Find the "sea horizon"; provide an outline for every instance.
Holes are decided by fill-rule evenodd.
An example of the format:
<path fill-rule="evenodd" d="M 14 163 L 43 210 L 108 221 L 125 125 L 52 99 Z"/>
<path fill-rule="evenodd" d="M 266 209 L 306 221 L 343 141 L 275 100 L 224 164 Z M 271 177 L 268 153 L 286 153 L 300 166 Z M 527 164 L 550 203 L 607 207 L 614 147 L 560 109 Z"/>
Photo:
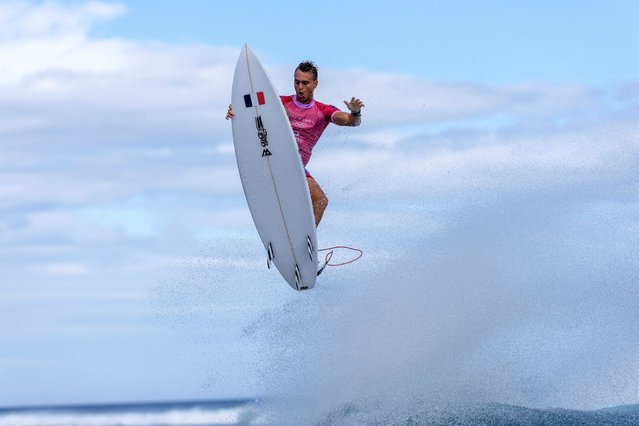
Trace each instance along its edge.
<path fill-rule="evenodd" d="M 8 407 L 0 406 L 0 426 L 197 426 L 294 424 L 292 420 L 261 398 L 226 398 L 224 399 L 166 400 L 152 401 L 23 405 Z M 499 424 L 522 425 L 550 424 L 563 425 L 595 425 L 603 423 L 621 425 L 639 424 L 639 404 L 608 407 L 592 410 L 577 410 L 554 407 L 550 408 L 534 408 L 498 403 L 482 403 L 439 405 L 415 404 L 408 410 L 397 411 L 393 406 L 386 409 L 376 404 L 361 403 L 338 406 L 321 416 L 316 425 L 355 425 L 359 424 L 376 425 L 465 425 Z"/>
<path fill-rule="evenodd" d="M 46 409 L 83 409 L 102 408 L 116 406 L 147 407 L 159 406 L 164 404 L 181 405 L 231 403 L 241 404 L 256 401 L 260 398 L 244 397 L 223 397 L 221 398 L 199 398 L 159 399 L 155 400 L 149 399 L 113 401 L 114 400 L 104 401 L 80 402 L 60 402 L 28 404 L 14 404 L 0 405 L 0 414 L 4 411 L 35 410 Z"/>

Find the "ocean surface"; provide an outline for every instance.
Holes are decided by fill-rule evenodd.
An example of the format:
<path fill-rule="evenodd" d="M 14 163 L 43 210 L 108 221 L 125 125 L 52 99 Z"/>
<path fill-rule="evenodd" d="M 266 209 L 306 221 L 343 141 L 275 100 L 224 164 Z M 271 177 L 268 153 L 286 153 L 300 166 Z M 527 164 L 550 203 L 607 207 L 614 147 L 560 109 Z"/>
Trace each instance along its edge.
<path fill-rule="evenodd" d="M 248 400 L 221 400 L 215 401 L 166 402 L 148 403 L 110 404 L 55 406 L 8 408 L 0 408 L 0 426 L 207 426 L 255 424 L 257 417 L 252 407 L 256 404 Z"/>
<path fill-rule="evenodd" d="M 0 426 L 190 426 L 299 424 L 289 417 L 285 421 L 267 407 L 268 403 L 252 400 L 221 400 L 213 401 L 174 402 L 34 407 L 0 408 Z M 463 406 L 416 406 L 400 412 L 385 412 L 383 407 L 367 408 L 354 404 L 338 407 L 311 424 L 319 426 L 338 425 L 404 425 L 408 426 L 423 425 L 532 425 L 639 425 L 639 405 L 616 407 L 593 411 L 583 411 L 559 409 L 535 409 L 499 404 L 479 404 Z"/>

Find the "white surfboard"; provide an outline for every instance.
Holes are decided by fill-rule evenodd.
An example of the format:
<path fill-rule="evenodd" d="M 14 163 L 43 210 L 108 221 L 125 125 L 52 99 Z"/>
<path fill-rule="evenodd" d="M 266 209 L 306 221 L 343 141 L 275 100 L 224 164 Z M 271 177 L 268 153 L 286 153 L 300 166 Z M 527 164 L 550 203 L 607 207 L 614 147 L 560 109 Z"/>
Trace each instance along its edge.
<path fill-rule="evenodd" d="M 245 45 L 237 62 L 232 89 L 232 104 L 234 115 L 232 122 L 234 145 L 238 167 L 244 191 L 255 225 L 266 250 L 268 267 L 273 263 L 290 286 L 298 291 L 315 287 L 317 272 L 317 239 L 310 195 L 297 144 L 280 98 L 261 64 L 249 47 Z"/>

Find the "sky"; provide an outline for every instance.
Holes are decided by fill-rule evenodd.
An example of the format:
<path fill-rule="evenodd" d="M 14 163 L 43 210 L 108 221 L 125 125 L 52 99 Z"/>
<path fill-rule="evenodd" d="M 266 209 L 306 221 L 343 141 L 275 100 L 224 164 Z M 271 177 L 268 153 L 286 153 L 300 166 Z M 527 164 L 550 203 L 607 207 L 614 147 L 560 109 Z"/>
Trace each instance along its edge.
<path fill-rule="evenodd" d="M 486 400 L 530 406 L 591 409 L 639 402 L 639 317 L 636 310 L 639 269 L 639 59 L 636 54 L 638 6 L 636 2 L 437 2 L 347 3 L 248 2 L 243 13 L 233 5 L 204 1 L 163 2 L 1 1 L 0 16 L 0 406 L 244 397 L 302 395 L 317 401 L 313 409 L 299 408 L 305 422 L 353 399 L 389 400 L 388 394 L 443 395 L 452 400 Z M 331 200 L 318 234 L 321 247 L 344 244 L 362 248 L 365 257 L 353 265 L 326 270 L 313 291 L 297 294 L 264 264 L 266 259 L 243 196 L 233 152 L 230 123 L 224 120 L 235 65 L 243 43 L 250 43 L 282 94 L 290 93 L 292 70 L 301 59 L 316 60 L 320 70 L 317 100 L 337 105 L 354 95 L 366 101 L 360 128 L 328 127 L 308 166 Z"/>

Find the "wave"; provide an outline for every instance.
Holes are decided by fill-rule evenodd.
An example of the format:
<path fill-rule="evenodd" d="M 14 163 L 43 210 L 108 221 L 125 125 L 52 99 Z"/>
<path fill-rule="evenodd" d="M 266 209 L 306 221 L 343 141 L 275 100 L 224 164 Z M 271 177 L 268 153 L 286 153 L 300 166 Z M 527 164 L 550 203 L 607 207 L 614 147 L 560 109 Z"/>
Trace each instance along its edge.
<path fill-rule="evenodd" d="M 381 403 L 374 404 L 362 402 L 358 404 L 342 404 L 312 424 L 319 426 L 382 425 L 387 426 L 414 426 L 418 425 L 433 426 L 455 425 L 468 426 L 492 424 L 525 425 L 572 425 L 593 426 L 603 424 L 626 426 L 639 424 L 639 405 L 608 408 L 594 411 L 555 409 L 536 409 L 495 403 L 460 405 L 449 404 L 435 405 L 425 402 L 405 407 L 397 411 L 397 405 Z M 0 426 L 201 426 L 282 424 L 280 416 L 265 416 L 262 411 L 265 407 L 254 401 L 233 403 L 233 405 L 216 403 L 191 403 L 128 405 L 0 409 Z"/>
<path fill-rule="evenodd" d="M 434 406 L 426 404 L 421 407 L 412 407 L 404 412 L 385 412 L 382 407 L 363 406 L 348 404 L 330 413 L 317 423 L 317 426 L 331 426 L 335 425 L 346 426 L 354 425 L 383 426 L 414 426 L 418 425 L 431 426 L 450 426 L 509 425 L 513 426 L 524 425 L 567 425 L 596 426 L 604 424 L 620 426 L 630 426 L 639 424 L 639 406 L 620 407 L 593 411 L 567 410 L 563 409 L 537 409 L 493 403 L 491 404 L 476 404 L 464 406 Z"/>
<path fill-rule="evenodd" d="M 255 416 L 249 402 L 243 401 L 231 401 L 233 402 L 133 404 L 104 405 L 63 407 L 40 407 L 8 409 L 0 410 L 0 426 L 206 426 L 237 425 L 248 424 Z"/>

